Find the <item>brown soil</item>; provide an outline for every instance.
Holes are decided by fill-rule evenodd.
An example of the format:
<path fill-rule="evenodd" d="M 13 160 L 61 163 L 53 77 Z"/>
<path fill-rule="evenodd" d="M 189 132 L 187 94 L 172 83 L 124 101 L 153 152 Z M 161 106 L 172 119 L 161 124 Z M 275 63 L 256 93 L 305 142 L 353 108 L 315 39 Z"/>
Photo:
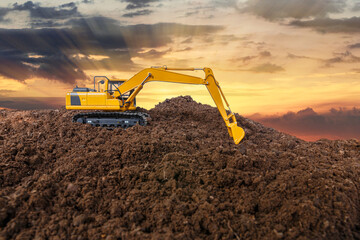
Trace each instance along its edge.
<path fill-rule="evenodd" d="M 305 142 L 237 115 L 240 125 L 246 130 L 247 136 L 240 145 L 234 145 L 216 108 L 194 102 L 190 97 L 178 97 L 161 103 L 149 111 L 152 119 L 147 127 L 136 126 L 126 130 L 117 129 L 112 131 L 71 122 L 71 116 L 75 113 L 64 110 L 16 111 L 0 110 L 0 239 L 265 239 L 360 239 L 360 146 L 357 140 L 337 141 L 322 140 L 315 142 Z"/>

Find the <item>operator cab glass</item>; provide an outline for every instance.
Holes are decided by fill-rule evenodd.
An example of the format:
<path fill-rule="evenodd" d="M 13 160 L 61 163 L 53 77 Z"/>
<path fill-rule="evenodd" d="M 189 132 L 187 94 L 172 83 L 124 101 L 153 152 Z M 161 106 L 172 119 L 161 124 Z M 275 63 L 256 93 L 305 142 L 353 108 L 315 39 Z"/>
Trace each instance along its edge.
<path fill-rule="evenodd" d="M 126 81 L 122 80 L 111 80 L 109 79 L 105 76 L 95 76 L 94 79 L 94 89 L 97 84 L 97 92 L 107 92 L 110 94 L 109 95 L 113 96 L 116 91 L 119 91 L 119 86 L 123 84 Z M 124 100 L 127 100 L 134 90 L 131 90 L 126 93 L 121 93 L 121 96 L 117 98 Z M 108 83 L 107 90 L 106 89 L 106 82 Z M 136 99 L 134 99 L 134 103 L 136 106 Z"/>
<path fill-rule="evenodd" d="M 126 81 L 112 81 L 112 80 L 108 82 L 108 91 L 110 95 L 113 95 L 116 90 L 117 92 L 118 87 L 123 83 Z M 128 94 L 123 94 L 124 97 L 128 97 Z"/>

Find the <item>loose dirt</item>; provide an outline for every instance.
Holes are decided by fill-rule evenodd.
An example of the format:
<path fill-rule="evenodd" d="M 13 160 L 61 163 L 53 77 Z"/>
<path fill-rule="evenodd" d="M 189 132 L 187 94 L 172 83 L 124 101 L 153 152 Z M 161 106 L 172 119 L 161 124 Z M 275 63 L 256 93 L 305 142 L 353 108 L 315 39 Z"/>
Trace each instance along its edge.
<path fill-rule="evenodd" d="M 237 120 L 247 133 L 246 138 L 238 145 L 234 145 L 216 108 L 194 102 L 190 97 L 179 97 L 162 102 L 149 111 L 151 119 L 147 127 L 136 126 L 126 130 L 116 129 L 112 131 L 71 122 L 71 116 L 76 113 L 64 110 L 16 111 L 0 110 L 0 239 L 227 239 L 360 239 L 360 143 L 356 140 L 306 142 L 239 116 Z"/>

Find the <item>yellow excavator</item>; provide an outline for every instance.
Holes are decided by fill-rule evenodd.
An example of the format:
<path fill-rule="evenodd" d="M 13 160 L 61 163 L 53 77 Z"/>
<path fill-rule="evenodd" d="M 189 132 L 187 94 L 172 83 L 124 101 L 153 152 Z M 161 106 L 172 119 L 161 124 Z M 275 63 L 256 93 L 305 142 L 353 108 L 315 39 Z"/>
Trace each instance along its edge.
<path fill-rule="evenodd" d="M 162 67 L 153 67 L 144 69 L 139 72 L 128 80 L 110 79 L 104 76 L 98 76 L 94 77 L 94 89 L 89 88 L 75 87 L 72 92 L 68 92 L 66 96 L 66 109 L 73 110 L 102 110 L 102 112 L 87 112 L 76 114 L 73 118 L 73 122 L 77 122 L 90 124 L 94 126 L 100 126 L 112 129 L 116 127 L 128 128 L 137 124 L 145 126 L 147 123 L 148 114 L 136 111 L 136 97 L 146 83 L 153 81 L 169 82 L 176 83 L 205 85 L 213 99 L 227 127 L 229 134 L 237 145 L 244 138 L 245 134 L 244 130 L 238 126 L 235 116 L 231 110 L 218 82 L 215 79 L 213 72 L 210 68 L 169 68 L 164 66 Z M 205 78 L 196 77 L 179 73 L 172 71 L 194 71 L 202 69 L 205 73 Z M 223 101 L 227 104 L 229 114 L 226 112 Z"/>

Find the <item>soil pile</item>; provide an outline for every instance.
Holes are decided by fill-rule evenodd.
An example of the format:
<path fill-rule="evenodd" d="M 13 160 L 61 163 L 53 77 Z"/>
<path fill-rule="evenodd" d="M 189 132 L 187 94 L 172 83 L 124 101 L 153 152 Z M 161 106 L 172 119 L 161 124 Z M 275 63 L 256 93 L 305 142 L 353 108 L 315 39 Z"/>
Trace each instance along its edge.
<path fill-rule="evenodd" d="M 126 130 L 116 129 L 112 131 L 72 122 L 71 118 L 74 113 L 65 110 L 19 111 L 0 111 L 0 239 L 255 239 L 310 239 L 360 239 L 360 144 L 357 140 L 339 141 L 322 140 L 315 142 L 305 142 L 237 115 L 238 122 L 246 131 L 246 138 L 238 145 L 234 145 L 216 108 L 194 102 L 190 97 L 178 97 L 161 103 L 148 112 L 152 118 L 146 127 L 136 126 Z"/>

